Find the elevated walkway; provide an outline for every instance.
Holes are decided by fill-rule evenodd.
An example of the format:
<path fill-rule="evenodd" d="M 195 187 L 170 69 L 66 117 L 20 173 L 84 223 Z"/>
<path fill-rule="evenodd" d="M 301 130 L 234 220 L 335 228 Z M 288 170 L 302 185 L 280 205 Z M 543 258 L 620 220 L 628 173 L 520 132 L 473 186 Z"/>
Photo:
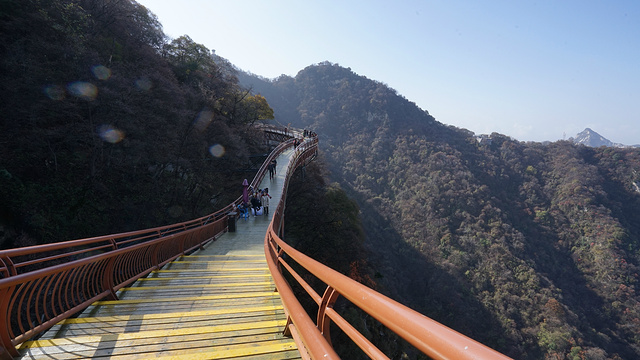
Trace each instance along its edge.
<path fill-rule="evenodd" d="M 196 359 L 301 359 L 293 339 L 281 335 L 286 323 L 286 315 L 267 266 L 264 251 L 265 233 L 281 197 L 286 170 L 294 149 L 288 149 L 278 157 L 277 175 L 272 181 L 266 175 L 259 188 L 268 187 L 272 197 L 269 215 L 236 220 L 236 232 L 227 232 L 192 255 L 181 257 L 117 293 L 119 300 L 95 302 L 76 318 L 65 320 L 52 328 L 37 340 L 24 342 L 19 350 L 24 359 L 60 359 L 93 358 L 128 359 L 151 358 Z"/>
<path fill-rule="evenodd" d="M 331 343 L 330 328 L 335 324 L 368 358 L 386 360 L 390 358 L 333 307 L 337 299 L 342 297 L 430 358 L 445 360 L 496 360 L 508 357 L 393 300 L 320 263 L 295 249 L 282 239 L 287 183 L 297 167 L 304 166 L 318 155 L 318 140 L 316 136 L 308 138 L 293 151 L 294 140 L 290 138 L 278 145 L 267 159 L 278 156 L 278 176 L 272 181 L 262 179 L 267 165 L 265 161 L 251 184 L 259 188 L 269 187 L 273 197 L 270 217 L 254 217 L 237 221 L 235 233 L 225 233 L 230 221 L 228 213 L 240 199 L 220 210 L 200 218 L 155 228 L 0 251 L 0 360 L 19 358 L 43 359 L 94 358 L 134 359 L 143 358 L 208 359 L 340 359 Z M 310 316 L 300 302 L 299 295 L 307 296 L 317 304 L 317 314 Z M 306 281 L 310 275 L 327 287 L 320 294 Z M 291 286 L 304 290 L 305 294 L 295 294 Z M 282 336 L 283 331 L 294 339 Z"/>

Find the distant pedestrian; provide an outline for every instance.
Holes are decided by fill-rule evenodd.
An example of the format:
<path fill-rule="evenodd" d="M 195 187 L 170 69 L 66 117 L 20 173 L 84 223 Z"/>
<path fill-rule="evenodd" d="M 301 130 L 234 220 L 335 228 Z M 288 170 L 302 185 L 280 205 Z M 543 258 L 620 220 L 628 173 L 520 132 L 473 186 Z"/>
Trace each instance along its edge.
<path fill-rule="evenodd" d="M 270 200 L 272 197 L 268 192 L 268 188 L 265 188 L 262 194 L 261 199 L 262 205 L 264 209 L 264 215 L 268 215 L 269 211 L 269 208 Z"/>
<path fill-rule="evenodd" d="M 273 179 L 274 175 L 274 167 L 272 163 L 270 162 L 267 167 L 267 169 L 269 172 L 269 178 L 272 179 Z"/>
<path fill-rule="evenodd" d="M 251 200 L 251 205 L 253 209 L 253 214 L 254 216 L 258 216 L 262 205 L 259 195 L 256 191 L 252 196 L 250 202 Z"/>

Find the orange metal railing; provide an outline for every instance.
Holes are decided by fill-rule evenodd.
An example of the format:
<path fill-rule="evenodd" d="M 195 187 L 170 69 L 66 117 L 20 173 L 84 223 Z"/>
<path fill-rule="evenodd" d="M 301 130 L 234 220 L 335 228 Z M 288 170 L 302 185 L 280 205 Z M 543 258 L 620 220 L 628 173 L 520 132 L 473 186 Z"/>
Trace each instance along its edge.
<path fill-rule="evenodd" d="M 510 359 L 504 355 L 429 318 L 345 276 L 299 252 L 282 240 L 287 184 L 296 167 L 307 162 L 316 153 L 317 139 L 309 139 L 299 146 L 287 173 L 281 199 L 277 207 L 265 238 L 265 251 L 269 267 L 289 318 L 287 328 L 294 338 L 304 358 L 321 359 L 340 359 L 331 346 L 329 327 L 332 321 L 368 356 L 373 359 L 387 359 L 389 358 L 333 309 L 335 301 L 342 296 L 421 351 L 434 359 L 477 359 L 481 360 Z M 315 324 L 307 314 L 294 294 L 284 274 L 289 274 L 307 293 L 318 306 Z M 327 287 L 322 297 L 291 267 L 292 260 L 324 283 Z"/>
<path fill-rule="evenodd" d="M 120 234 L 53 244 L 0 251 L 0 332 L 1 344 L 5 352 L 12 356 L 18 355 L 15 346 L 85 308 L 98 299 L 117 299 L 117 291 L 181 255 L 198 248 L 224 231 L 227 225 L 227 218 L 221 212 L 207 217 L 169 226 Z"/>
<path fill-rule="evenodd" d="M 102 299 L 117 299 L 116 292 L 180 256 L 202 247 L 206 243 L 214 239 L 227 229 L 228 215 L 234 204 L 238 205 L 242 201 L 240 197 L 232 204 L 210 215 L 194 220 L 162 227 L 85 239 L 0 251 L 0 358 L 10 358 L 18 355 L 15 346 L 46 330 L 60 321 L 82 310 L 95 301 Z M 280 144 L 271 153 L 252 181 L 254 189 L 264 176 L 268 162 L 293 144 L 293 139 Z M 262 130 L 282 135 L 286 131 L 279 129 L 266 128 Z"/>
<path fill-rule="evenodd" d="M 0 251 L 0 331 L 1 359 L 18 355 L 15 346 L 85 308 L 95 301 L 104 298 L 116 299 L 117 291 L 185 253 L 195 250 L 225 231 L 228 219 L 227 213 L 242 201 L 240 196 L 236 201 L 218 212 L 192 221 L 146 230 L 46 245 Z M 281 198 L 265 238 L 265 252 L 272 276 L 283 301 L 289 321 L 285 331 L 294 337 L 303 358 L 324 359 L 339 359 L 330 343 L 329 326 L 333 321 L 370 357 L 376 359 L 389 359 L 332 308 L 338 296 L 342 296 L 372 316 L 421 351 L 435 359 L 509 359 L 503 355 L 416 312 L 319 263 L 289 246 L 282 240 L 287 186 L 295 169 L 310 162 L 317 154 L 317 137 L 305 139 L 296 149 L 288 168 Z M 315 322 L 308 316 L 283 275 L 288 273 L 309 295 L 319 305 Z M 322 296 L 315 292 L 290 265 L 294 261 L 326 284 L 327 288 Z M 251 183 L 254 188 L 258 187 L 271 160 L 294 144 L 291 139 L 280 144 L 268 157 Z M 280 134 L 291 135 L 280 130 L 266 129 Z"/>

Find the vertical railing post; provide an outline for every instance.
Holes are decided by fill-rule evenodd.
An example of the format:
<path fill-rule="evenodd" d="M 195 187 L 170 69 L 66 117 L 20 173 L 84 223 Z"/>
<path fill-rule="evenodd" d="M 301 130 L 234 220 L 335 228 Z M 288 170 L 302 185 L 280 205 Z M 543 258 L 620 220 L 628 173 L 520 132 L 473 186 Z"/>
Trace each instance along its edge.
<path fill-rule="evenodd" d="M 178 242 L 179 246 L 178 253 L 182 254 L 184 257 L 185 253 L 185 243 L 187 239 L 187 236 L 183 234 L 178 235 L 179 237 Z"/>
<path fill-rule="evenodd" d="M 13 285 L 12 287 L 0 289 L 0 341 L 2 348 L 0 351 L 0 360 L 9 359 L 16 357 L 20 355 L 12 342 L 10 331 L 11 321 L 9 321 L 9 305 L 11 300 L 11 296 L 15 288 Z"/>
<path fill-rule="evenodd" d="M 9 319 L 9 306 L 11 295 L 15 287 L 11 287 L 9 288 L 3 288 L 0 292 L 0 345 L 3 347 L 0 350 L 0 359 L 11 359 L 18 354 L 11 341 L 10 331 L 9 328 L 11 325 Z M 9 277 L 17 274 L 13 263 L 9 257 L 1 257 L 0 261 L 2 264 L 4 277 Z"/>
<path fill-rule="evenodd" d="M 200 240 L 198 241 L 199 249 L 200 250 L 204 250 L 204 245 L 203 247 L 204 241 L 206 241 L 208 238 L 208 226 L 201 226 L 197 231 L 198 236 L 197 234 L 196 238 Z M 204 234 L 204 236 L 201 235 Z"/>
<path fill-rule="evenodd" d="M 114 284 L 115 270 L 115 261 L 118 256 L 111 256 L 108 260 L 107 265 L 104 270 L 102 282 L 103 286 L 103 290 L 108 290 L 110 295 L 107 295 L 106 300 L 119 300 L 114 290 L 115 286 Z"/>
<path fill-rule="evenodd" d="M 10 257 L 1 257 L 0 260 L 5 270 L 3 271 L 5 277 L 13 276 L 17 275 L 17 270 L 14 263 L 13 262 Z"/>
<path fill-rule="evenodd" d="M 319 329 L 329 344 L 331 344 L 330 332 L 330 328 L 331 320 L 326 314 L 326 308 L 332 308 L 340 294 L 334 290 L 331 286 L 328 286 L 325 291 L 323 295 L 321 303 L 319 306 L 317 317 L 317 325 Z"/>
<path fill-rule="evenodd" d="M 151 258 L 154 263 L 153 262 L 153 266 L 156 270 L 160 269 L 159 265 L 161 261 L 159 257 L 159 249 L 160 245 L 161 244 L 157 243 L 153 245 L 151 245 L 151 249 L 148 250 L 151 252 Z"/>
<path fill-rule="evenodd" d="M 283 273 L 281 258 L 283 257 L 284 251 L 283 249 L 279 248 L 280 247 L 276 244 L 278 243 L 273 242 L 273 245 L 277 251 L 277 258 L 276 256 L 278 272 Z"/>

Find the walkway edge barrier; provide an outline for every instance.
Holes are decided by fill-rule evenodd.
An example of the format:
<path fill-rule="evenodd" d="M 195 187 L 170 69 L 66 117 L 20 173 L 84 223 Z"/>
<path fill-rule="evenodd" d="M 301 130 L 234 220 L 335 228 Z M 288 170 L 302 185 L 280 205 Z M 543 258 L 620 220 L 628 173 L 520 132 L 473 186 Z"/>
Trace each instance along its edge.
<path fill-rule="evenodd" d="M 371 289 L 299 252 L 282 240 L 286 193 L 291 176 L 297 167 L 306 163 L 317 154 L 317 138 L 313 141 L 306 141 L 297 148 L 286 176 L 281 199 L 277 207 L 265 238 L 265 252 L 270 270 L 283 302 L 286 313 L 298 333 L 296 337 L 301 339 L 312 359 L 340 359 L 330 344 L 329 324 L 331 320 L 338 326 L 372 359 L 389 359 L 385 355 L 335 311 L 332 307 L 337 296 L 341 295 L 422 352 L 434 359 L 458 359 L 495 360 L 510 358 L 415 311 Z M 317 323 L 313 322 L 303 308 L 285 277 L 283 268 L 288 272 L 318 305 Z M 290 259 L 327 285 L 327 290 L 323 296 L 318 295 L 289 264 Z"/>
<path fill-rule="evenodd" d="M 103 299 L 115 299 L 117 291 L 182 255 L 192 252 L 218 237 L 227 230 L 228 214 L 234 206 L 241 202 L 241 195 L 235 201 L 218 211 L 197 219 L 165 226 L 130 232 L 0 251 L 0 359 L 9 359 L 19 355 L 16 346 L 45 331 L 57 323 L 85 309 L 95 301 Z M 269 161 L 293 145 L 292 134 L 284 129 L 263 125 L 260 130 L 271 135 L 271 139 L 286 139 L 273 150 L 252 181 L 254 188 L 263 179 Z"/>

